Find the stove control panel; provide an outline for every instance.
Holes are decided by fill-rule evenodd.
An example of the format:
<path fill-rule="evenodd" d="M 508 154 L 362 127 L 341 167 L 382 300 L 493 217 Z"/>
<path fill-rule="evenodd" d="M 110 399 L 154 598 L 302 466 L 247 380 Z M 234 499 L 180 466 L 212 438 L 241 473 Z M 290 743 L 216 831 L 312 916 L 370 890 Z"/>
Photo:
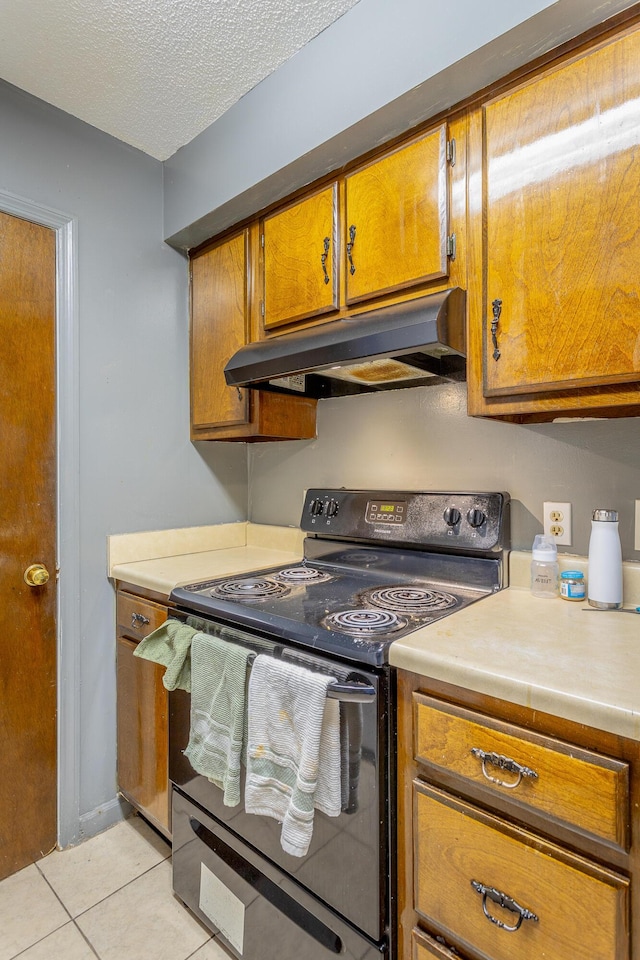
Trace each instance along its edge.
<path fill-rule="evenodd" d="M 457 552 L 497 553 L 509 547 L 509 495 L 503 492 L 434 492 L 362 491 L 338 489 L 311 489 L 306 494 L 300 527 L 307 533 L 323 536 L 390 542 Z"/>
<path fill-rule="evenodd" d="M 401 524 L 405 522 L 407 504 L 406 500 L 400 501 L 393 501 L 377 498 L 368 502 L 365 515 L 366 522 L 375 524 L 380 523 Z"/>

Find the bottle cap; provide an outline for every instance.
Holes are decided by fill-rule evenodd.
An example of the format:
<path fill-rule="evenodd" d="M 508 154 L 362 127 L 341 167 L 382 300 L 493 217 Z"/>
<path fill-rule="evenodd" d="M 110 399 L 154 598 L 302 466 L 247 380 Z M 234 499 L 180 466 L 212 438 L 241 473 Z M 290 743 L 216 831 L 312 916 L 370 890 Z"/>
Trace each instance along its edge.
<path fill-rule="evenodd" d="M 557 547 L 555 541 L 551 538 L 543 534 L 535 536 L 532 549 L 532 555 L 534 560 L 553 563 L 557 561 Z"/>
<path fill-rule="evenodd" d="M 595 521 L 601 521 L 618 522 L 618 511 L 613 509 L 608 509 L 600 508 L 593 511 L 592 519 Z"/>
<path fill-rule="evenodd" d="M 584 574 L 580 571 L 570 571 L 569 570 L 561 572 L 561 579 L 584 579 Z"/>

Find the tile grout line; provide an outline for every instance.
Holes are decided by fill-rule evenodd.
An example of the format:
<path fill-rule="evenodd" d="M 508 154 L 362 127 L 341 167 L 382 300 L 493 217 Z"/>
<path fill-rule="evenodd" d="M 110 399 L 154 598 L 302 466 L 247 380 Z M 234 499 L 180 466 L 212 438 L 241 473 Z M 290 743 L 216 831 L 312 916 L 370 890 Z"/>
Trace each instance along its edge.
<path fill-rule="evenodd" d="M 76 917 L 72 917 L 75 923 L 79 918 L 84 916 L 92 910 L 103 904 L 109 899 L 158 867 L 169 858 L 165 858 L 147 868 L 135 877 L 129 880 L 95 903 L 78 913 Z"/>
<path fill-rule="evenodd" d="M 164 858 L 118 888 L 91 906 L 87 908 L 73 917 L 53 886 L 46 876 L 40 869 L 37 862 L 34 863 L 40 875 L 48 885 L 68 916 L 69 920 L 28 946 L 27 948 L 14 956 L 11 960 L 16 960 L 28 950 L 44 940 L 49 936 L 66 925 L 70 921 L 78 931 L 91 950 L 94 955 L 100 960 L 100 956 L 97 952 L 94 946 L 77 923 L 77 919 L 83 916 L 91 910 L 105 903 L 110 897 L 119 892 L 171 858 L 170 853 L 169 856 Z"/>
<path fill-rule="evenodd" d="M 39 865 L 39 861 L 35 861 L 34 865 L 42 878 L 49 887 L 60 904 L 61 905 L 71 921 L 73 921 L 73 918 L 70 912 L 54 888 L 40 868 Z"/>

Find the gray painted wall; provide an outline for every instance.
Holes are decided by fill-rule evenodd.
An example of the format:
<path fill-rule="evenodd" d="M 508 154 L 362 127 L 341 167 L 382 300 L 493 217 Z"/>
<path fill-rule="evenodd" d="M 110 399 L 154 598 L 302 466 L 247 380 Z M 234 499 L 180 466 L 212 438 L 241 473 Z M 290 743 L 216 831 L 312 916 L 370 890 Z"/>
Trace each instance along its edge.
<path fill-rule="evenodd" d="M 543 500 L 572 502 L 573 546 L 559 548 L 560 552 L 587 555 L 592 510 L 599 506 L 619 509 L 623 557 L 640 561 L 640 553 L 633 550 L 634 500 L 640 497 L 640 418 L 520 425 L 467 417 L 465 384 L 450 384 L 319 401 L 317 440 L 274 445 L 260 444 L 249 449 L 250 477 L 250 518 L 255 522 L 298 524 L 304 491 L 313 486 L 384 489 L 505 490 L 512 496 L 512 544 L 515 549 L 530 549 L 535 534 L 542 531 Z"/>
<path fill-rule="evenodd" d="M 0 81 L 0 191 L 60 210 L 78 220 L 79 414 L 79 637 L 80 818 L 91 824 L 94 814 L 115 797 L 115 692 L 114 595 L 106 576 L 106 536 L 112 533 L 197 525 L 245 518 L 247 487 L 245 452 L 241 445 L 189 443 L 187 270 L 185 258 L 162 242 L 162 164 Z M 70 384 L 60 383 L 62 394 Z"/>
<path fill-rule="evenodd" d="M 165 237 L 181 248 L 193 247 L 229 226 L 456 103 L 537 56 L 633 4 L 634 0 L 492 0 L 481 4 L 474 0 L 440 3 L 424 0 L 362 0 L 232 107 L 226 114 L 165 162 Z"/>
<path fill-rule="evenodd" d="M 161 242 L 167 236 L 175 245 L 187 248 L 424 119 L 560 41 L 632 4 L 632 0 L 494 0 L 489 4 L 458 0 L 456 7 L 417 0 L 361 0 L 358 5 L 163 165 L 0 81 L 0 191 L 60 210 L 78 220 L 79 392 L 79 624 L 80 816 L 98 826 L 99 812 L 115 795 L 115 704 L 113 592 L 105 577 L 105 537 L 111 533 L 243 519 L 247 494 L 246 455 L 243 445 L 188 443 L 186 268 L 182 256 Z M 633 497 L 640 496 L 638 420 L 523 427 L 467 419 L 463 386 L 454 386 L 320 402 L 317 441 L 249 446 L 252 520 L 297 524 L 303 488 L 310 485 L 507 488 L 516 500 L 514 532 L 516 546 L 529 545 L 545 497 L 573 500 L 577 550 L 585 550 L 588 513 L 594 505 L 618 506 L 627 525 Z M 625 555 L 630 557 L 628 529 L 624 531 Z"/>
<path fill-rule="evenodd" d="M 423 0 L 361 0 L 349 12 L 241 100 L 220 119 L 165 163 L 165 235 L 176 245 L 192 246 L 241 218 L 454 103 L 534 57 L 632 5 L 631 0 L 528 0 L 456 1 L 455 5 L 428 3 Z M 317 441 L 250 447 L 250 518 L 257 522 L 298 523 L 303 491 L 308 485 L 505 489 L 514 497 L 513 540 L 515 547 L 529 548 L 535 533 L 540 531 L 544 499 L 573 502 L 574 552 L 586 553 L 592 508 L 609 505 L 619 508 L 625 557 L 640 560 L 632 546 L 633 500 L 640 495 L 640 419 L 523 426 L 467 418 L 464 386 L 451 386 L 320 402 Z"/>

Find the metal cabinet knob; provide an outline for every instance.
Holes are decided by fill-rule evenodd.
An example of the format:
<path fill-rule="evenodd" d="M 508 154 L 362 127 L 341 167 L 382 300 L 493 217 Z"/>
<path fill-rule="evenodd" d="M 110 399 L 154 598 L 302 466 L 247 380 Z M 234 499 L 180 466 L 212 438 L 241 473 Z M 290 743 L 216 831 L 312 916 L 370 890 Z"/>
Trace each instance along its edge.
<path fill-rule="evenodd" d="M 24 581 L 31 587 L 37 587 L 42 586 L 47 583 L 50 578 L 49 572 L 43 564 L 37 563 L 31 565 L 24 571 Z"/>

